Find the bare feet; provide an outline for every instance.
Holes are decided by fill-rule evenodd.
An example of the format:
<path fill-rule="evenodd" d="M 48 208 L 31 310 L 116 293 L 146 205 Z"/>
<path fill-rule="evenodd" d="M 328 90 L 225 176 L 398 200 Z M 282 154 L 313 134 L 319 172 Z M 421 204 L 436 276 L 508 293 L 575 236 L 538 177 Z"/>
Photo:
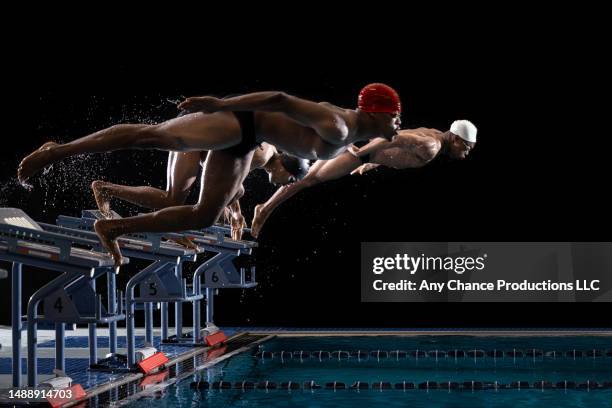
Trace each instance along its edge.
<path fill-rule="evenodd" d="M 25 184 L 30 177 L 53 161 L 52 151 L 58 144 L 54 142 L 47 142 L 38 149 L 23 159 L 20 164 L 18 170 L 18 179 L 20 183 Z"/>
<path fill-rule="evenodd" d="M 110 196 L 106 188 L 105 188 L 109 183 L 97 180 L 93 182 L 91 186 L 94 196 L 96 202 L 99 210 L 106 219 L 111 219 L 112 215 L 110 205 Z"/>
<path fill-rule="evenodd" d="M 99 237 L 102 244 L 112 256 L 115 262 L 115 266 L 119 266 L 123 263 L 123 259 L 120 250 L 119 246 L 116 239 L 119 235 L 113 232 L 112 223 L 117 222 L 114 220 L 97 220 L 94 224 L 94 228 L 96 232 Z"/>
<path fill-rule="evenodd" d="M 168 238 L 168 240 L 176 243 L 189 249 L 198 250 L 199 248 L 192 240 L 186 237 L 181 237 L 173 238 L 175 237 L 171 238 Z"/>
<path fill-rule="evenodd" d="M 255 207 L 254 212 L 254 216 L 251 227 L 251 235 L 256 238 L 257 238 L 265 222 L 268 217 L 268 214 L 265 210 L 265 204 L 260 204 Z"/>
<path fill-rule="evenodd" d="M 240 215 L 235 215 L 230 218 L 231 232 L 231 236 L 233 240 L 242 240 L 243 228 L 248 227 L 245 221 L 244 216 Z"/>

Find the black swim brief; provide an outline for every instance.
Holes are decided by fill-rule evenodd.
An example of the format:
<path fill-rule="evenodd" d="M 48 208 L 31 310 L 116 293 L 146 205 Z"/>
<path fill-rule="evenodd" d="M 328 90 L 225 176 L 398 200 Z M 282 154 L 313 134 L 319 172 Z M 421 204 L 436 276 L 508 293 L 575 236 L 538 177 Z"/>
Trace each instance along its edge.
<path fill-rule="evenodd" d="M 256 136 L 255 121 L 254 117 L 255 113 L 252 111 L 234 111 L 232 112 L 238 121 L 241 129 L 241 141 L 236 145 L 230 147 L 222 150 L 231 153 L 236 156 L 243 156 L 255 149 L 256 147 L 260 146 L 261 142 L 258 142 Z M 194 112 L 191 112 L 183 109 L 178 116 L 183 116 Z"/>
<path fill-rule="evenodd" d="M 261 144 L 257 140 L 256 136 L 255 121 L 254 117 L 255 113 L 252 111 L 234 111 L 233 113 L 238 121 L 241 129 L 242 137 L 240 143 L 223 150 L 238 156 L 243 156 L 250 152 L 259 146 Z"/>

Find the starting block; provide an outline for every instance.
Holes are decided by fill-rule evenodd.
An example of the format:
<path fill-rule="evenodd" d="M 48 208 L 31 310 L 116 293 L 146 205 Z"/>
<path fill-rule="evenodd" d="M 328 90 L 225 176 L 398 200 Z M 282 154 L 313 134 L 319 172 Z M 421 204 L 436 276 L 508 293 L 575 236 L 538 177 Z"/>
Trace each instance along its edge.
<path fill-rule="evenodd" d="M 118 239 L 118 243 L 123 253 L 131 258 L 152 261 L 150 265 L 132 277 L 128 282 L 125 293 L 125 300 L 127 335 L 127 370 L 137 369 L 135 341 L 135 312 L 137 304 L 144 304 L 145 316 L 145 340 L 149 343 L 153 343 L 153 304 L 161 303 L 162 309 L 162 332 L 167 332 L 167 302 L 174 302 L 180 305 L 183 302 L 192 302 L 202 299 L 203 295 L 196 293 L 188 293 L 186 279 L 182 279 L 182 264 L 186 261 L 195 261 L 202 250 L 189 249 L 174 243 L 162 240 L 166 238 L 183 238 L 180 234 L 136 233 L 122 236 Z M 57 224 L 63 226 L 84 231 L 93 231 L 93 227 L 96 220 L 104 218 L 99 210 L 83 210 L 81 218 L 62 216 L 58 217 Z M 116 354 L 116 328 L 109 330 L 111 340 L 111 355 L 104 360 L 99 362 L 92 368 L 96 370 L 113 371 L 121 371 L 125 370 L 124 360 Z M 113 218 L 120 218 L 119 214 L 112 212 Z"/>
<path fill-rule="evenodd" d="M 47 380 L 39 384 L 39 388 L 47 388 L 51 390 L 57 390 L 58 392 L 46 398 L 47 401 L 51 407 L 58 408 L 66 404 L 80 400 L 88 396 L 80 384 L 72 384 L 72 379 L 59 370 L 53 370 L 58 376 Z"/>
<path fill-rule="evenodd" d="M 201 330 L 201 312 L 199 299 L 193 302 L 193 330 L 191 336 L 185 337 L 171 337 L 164 341 L 166 343 L 199 346 L 208 346 L 205 337 L 211 334 L 210 330 L 212 326 L 217 330 L 213 323 L 212 317 L 213 307 L 213 290 L 220 288 L 250 288 L 257 285 L 255 278 L 255 267 L 251 268 L 249 275 L 243 267 L 238 271 L 232 261 L 242 255 L 251 255 L 257 243 L 250 241 L 234 240 L 227 236 L 230 232 L 230 227 L 215 226 L 201 230 L 194 230 L 184 231 L 182 235 L 209 252 L 217 253 L 212 257 L 196 268 L 193 278 L 193 293 L 203 295 L 202 287 L 206 289 L 206 300 L 207 310 L 206 321 L 207 327 Z"/>
<path fill-rule="evenodd" d="M 136 363 L 141 372 L 146 375 L 164 369 L 166 364 L 169 360 L 165 354 L 150 346 L 139 350 L 136 353 Z"/>
<path fill-rule="evenodd" d="M 219 234 L 213 237 L 220 240 L 215 243 L 215 255 L 197 268 L 193 279 L 194 292 L 201 293 L 204 288 L 206 303 L 206 327 L 216 327 L 213 322 L 214 306 L 214 294 L 221 288 L 237 288 L 242 289 L 251 288 L 257 285 L 255 267 L 250 268 L 249 274 L 244 267 L 238 271 L 232 261 L 242 255 L 251 255 L 253 250 L 257 246 L 257 242 L 230 239 L 225 235 L 219 238 L 220 232 L 228 233 L 231 228 L 215 226 L 216 230 Z M 200 333 L 201 322 L 200 307 L 199 303 L 194 303 L 193 320 L 194 324 L 193 337 L 193 342 L 199 344 L 203 341 L 208 346 L 225 341 L 224 333 Z M 197 245 L 204 245 L 211 242 L 212 238 L 207 229 L 200 231 L 187 231 L 186 233 Z"/>
<path fill-rule="evenodd" d="M 227 339 L 227 337 L 222 331 L 218 331 L 217 333 L 212 334 L 205 337 L 205 341 L 207 345 L 207 346 L 211 347 L 220 344 L 224 343 Z"/>
<path fill-rule="evenodd" d="M 29 300 L 27 311 L 28 349 L 28 386 L 37 386 L 37 322 L 54 322 L 56 329 L 56 369 L 64 370 L 64 323 L 84 323 L 89 325 L 90 362 L 95 361 L 97 347 L 95 333 L 96 324 L 125 319 L 124 315 L 106 310 L 101 304 L 101 299 L 96 293 L 96 279 L 104 274 L 114 275 L 116 271 L 112 257 L 105 253 L 95 251 L 101 246 L 96 235 L 79 235 L 77 231 L 42 223 L 36 223 L 21 210 L 13 208 L 0 208 L 0 259 L 13 262 L 12 312 L 13 318 L 13 386 L 20 386 L 20 351 L 22 320 L 21 313 L 21 279 L 22 265 L 34 266 L 45 270 L 61 272 L 59 276 L 35 292 Z M 38 315 L 38 307 L 41 302 L 45 305 L 45 315 Z"/>

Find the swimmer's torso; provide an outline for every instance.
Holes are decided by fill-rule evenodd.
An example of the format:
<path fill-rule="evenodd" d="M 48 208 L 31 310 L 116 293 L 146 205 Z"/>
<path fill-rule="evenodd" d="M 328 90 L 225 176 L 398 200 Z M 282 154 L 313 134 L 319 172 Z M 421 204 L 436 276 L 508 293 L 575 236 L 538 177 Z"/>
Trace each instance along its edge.
<path fill-rule="evenodd" d="M 414 168 L 422 167 L 431 161 L 431 157 L 425 158 L 419 146 L 414 144 L 409 138 L 411 134 L 432 140 L 428 143 L 433 143 L 438 151 L 441 147 L 440 143 L 434 138 L 434 134 L 441 133 L 438 129 L 421 128 L 410 130 L 401 130 L 398 132 L 397 141 L 393 143 L 394 146 L 389 147 L 378 150 L 372 153 L 371 158 L 372 163 L 378 164 L 397 169 Z"/>
<path fill-rule="evenodd" d="M 333 145 L 324 141 L 315 130 L 302 125 L 282 113 L 260 112 L 256 112 L 255 120 L 257 137 L 277 147 L 278 149 L 293 155 L 313 160 L 322 159 L 329 159 L 334 157 L 345 150 L 348 146 Z"/>
<path fill-rule="evenodd" d="M 399 147 L 392 147 L 390 148 L 382 149 L 372 153 L 370 161 L 375 164 L 379 164 L 388 167 L 397 169 L 414 168 L 424 166 L 427 162 L 417 156 L 414 152 L 410 152 L 403 148 Z"/>
<path fill-rule="evenodd" d="M 304 126 L 282 113 L 255 111 L 254 118 L 255 138 L 257 142 L 266 142 L 287 153 L 300 157 L 313 160 L 333 158 L 345 150 L 351 141 L 346 139 L 346 144 L 335 145 L 324 141 L 314 129 Z M 158 125 L 161 132 L 168 132 L 181 137 L 181 142 L 191 148 L 196 147 L 212 147 L 220 150 L 239 145 L 244 138 L 242 134 L 243 130 L 236 116 L 231 112 L 217 112 L 213 113 L 193 112 L 170 120 Z M 252 142 L 247 139 L 247 144 Z"/>

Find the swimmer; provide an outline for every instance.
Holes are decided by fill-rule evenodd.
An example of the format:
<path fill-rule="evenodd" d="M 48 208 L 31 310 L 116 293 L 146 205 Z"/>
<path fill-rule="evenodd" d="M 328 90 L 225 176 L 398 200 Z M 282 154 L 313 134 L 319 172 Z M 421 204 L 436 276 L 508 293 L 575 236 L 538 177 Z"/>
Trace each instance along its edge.
<path fill-rule="evenodd" d="M 254 237 L 258 236 L 265 222 L 272 212 L 282 203 L 303 190 L 326 181 L 334 180 L 349 174 L 362 174 L 379 166 L 383 166 L 398 169 L 423 167 L 439 155 L 446 155 L 454 159 L 465 159 L 476 144 L 477 128 L 470 122 L 466 120 L 458 120 L 453 123 L 448 131 L 444 132 L 436 129 L 422 128 L 407 130 L 400 130 L 392 142 L 381 138 L 373 140 L 361 148 L 352 147 L 346 152 L 331 160 L 325 161 L 321 160 L 314 163 L 306 176 L 301 180 L 290 185 L 280 187 L 267 202 L 256 206 L 251 228 L 251 233 Z"/>
<path fill-rule="evenodd" d="M 18 170 L 19 181 L 23 183 L 45 166 L 74 155 L 105 152 L 126 149 L 153 149 L 182 152 L 209 150 L 199 202 L 195 205 L 172 206 L 152 213 L 119 219 L 98 220 L 94 227 L 103 244 L 119 265 L 121 261 L 121 254 L 116 238 L 124 234 L 138 232 L 171 232 L 208 227 L 216 221 L 227 206 L 235 200 L 250 169 L 254 150 L 261 142 L 266 142 L 289 154 L 306 159 L 330 159 L 344 152 L 352 143 L 380 137 L 390 140 L 396 135 L 400 125 L 401 102 L 396 91 L 384 84 L 370 84 L 362 89 L 358 97 L 357 110 L 344 109 L 326 102 L 317 103 L 280 92 L 260 92 L 222 99 L 209 96 L 188 98 L 178 106 L 190 113 L 156 125 L 140 124 L 126 124 L 116 125 L 65 144 L 47 143 L 23 159 Z"/>
<path fill-rule="evenodd" d="M 92 188 L 97 205 L 102 214 L 107 218 L 111 218 L 110 199 L 117 198 L 150 209 L 161 209 L 173 206 L 183 205 L 198 175 L 200 166 L 204 168 L 207 152 L 170 152 L 167 165 L 167 182 L 165 191 L 149 186 L 124 186 L 98 180 L 92 183 Z M 275 147 L 264 142 L 254 152 L 250 170 L 263 169 L 268 173 L 269 180 L 274 186 L 285 185 L 300 180 L 306 175 L 309 167 L 309 162 L 284 153 L 279 153 Z M 239 199 L 245 191 L 243 186 L 234 199 L 225 209 L 224 214 L 231 226 L 231 233 L 232 239 L 240 240 L 242 236 L 242 230 L 247 226 L 240 207 Z M 180 244 L 190 247 L 196 245 L 188 241 L 181 241 Z"/>

